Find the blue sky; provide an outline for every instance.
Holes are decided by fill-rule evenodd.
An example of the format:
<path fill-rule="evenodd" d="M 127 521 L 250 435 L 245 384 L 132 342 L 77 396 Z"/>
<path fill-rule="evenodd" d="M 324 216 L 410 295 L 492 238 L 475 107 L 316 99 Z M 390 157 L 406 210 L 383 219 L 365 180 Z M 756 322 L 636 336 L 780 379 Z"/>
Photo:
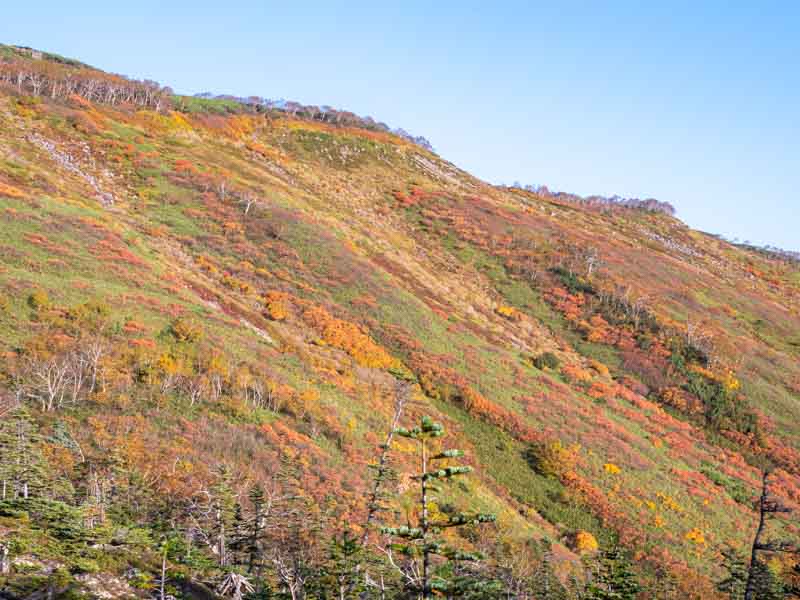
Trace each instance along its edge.
<path fill-rule="evenodd" d="M 31 46 L 74 57 L 104 69 L 140 78 L 153 78 L 183 93 L 210 91 L 288 99 L 349 109 L 427 137 L 442 156 L 489 182 L 510 183 L 516 180 L 576 193 L 654 197 L 674 203 L 681 218 L 698 229 L 800 251 L 800 2 L 492 2 L 272 2 L 249 0 L 230 2 L 136 1 L 13 2 L 3 8 L 0 41 Z"/>

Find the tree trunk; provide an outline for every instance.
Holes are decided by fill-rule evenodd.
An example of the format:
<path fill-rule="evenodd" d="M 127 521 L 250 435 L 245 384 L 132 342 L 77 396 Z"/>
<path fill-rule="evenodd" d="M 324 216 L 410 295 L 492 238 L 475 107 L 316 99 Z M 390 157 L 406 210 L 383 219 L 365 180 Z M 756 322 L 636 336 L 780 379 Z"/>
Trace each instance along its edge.
<path fill-rule="evenodd" d="M 424 438 L 422 441 L 422 480 L 421 489 L 422 517 L 421 524 L 422 532 L 423 554 L 423 563 L 422 584 L 423 600 L 429 599 L 429 572 L 430 554 L 427 547 L 428 517 L 427 498 L 427 480 L 426 476 L 427 470 L 427 450 Z"/>
<path fill-rule="evenodd" d="M 7 575 L 10 571 L 10 552 L 7 546 L 0 544 L 0 575 Z"/>
<path fill-rule="evenodd" d="M 161 575 L 160 586 L 160 600 L 166 600 L 165 588 L 166 580 L 166 569 L 167 551 L 167 547 L 165 543 L 162 559 Z"/>
<path fill-rule="evenodd" d="M 397 428 L 405 406 L 410 390 L 410 385 L 407 383 L 397 383 L 396 394 L 395 409 L 393 417 L 387 436 L 380 455 L 375 481 L 370 497 L 367 515 L 361 540 L 361 545 L 366 546 L 368 539 L 370 526 L 376 517 L 378 510 L 377 505 L 381 494 L 382 478 L 386 473 L 388 465 L 389 454 L 394 435 Z"/>
<path fill-rule="evenodd" d="M 762 492 L 759 504 L 759 524 L 753 542 L 751 549 L 750 565 L 748 571 L 748 576 L 745 593 L 745 600 L 755 600 L 755 596 L 757 556 L 759 549 L 760 539 L 764 529 L 765 524 L 767 497 L 767 480 L 769 473 L 765 470 L 762 477 Z"/>

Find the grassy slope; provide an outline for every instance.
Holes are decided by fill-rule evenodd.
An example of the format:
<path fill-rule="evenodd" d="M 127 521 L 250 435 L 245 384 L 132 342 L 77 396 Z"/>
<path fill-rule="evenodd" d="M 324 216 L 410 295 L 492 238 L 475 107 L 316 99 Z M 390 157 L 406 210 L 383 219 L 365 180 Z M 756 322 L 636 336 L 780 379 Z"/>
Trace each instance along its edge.
<path fill-rule="evenodd" d="M 558 481 L 540 476 L 525 462 L 525 441 L 450 402 L 420 396 L 416 412 L 432 412 L 452 427 L 478 468 L 476 496 L 501 515 L 501 527 L 521 534 L 558 538 L 568 530 L 588 529 L 606 544 L 617 534 L 644 556 L 717 579 L 719 551 L 725 543 L 745 548 L 755 515 L 741 496 L 754 495 L 759 475 L 732 446 L 641 397 L 595 399 L 557 373 L 541 373 L 526 358 L 551 349 L 567 364 L 586 366 L 590 355 L 622 374 L 620 354 L 611 346 L 585 341 L 544 299 L 548 286 L 534 287 L 509 273 L 497 245 L 476 242 L 532 235 L 543 250 L 565 241 L 599 248 L 605 276 L 648 296 L 655 312 L 676 322 L 701 321 L 712 331 L 718 348 L 735 366 L 752 403 L 774 423 L 775 435 L 790 447 L 800 448 L 798 270 L 691 231 L 671 218 L 628 211 L 608 214 L 557 204 L 534 195 L 488 187 L 432 155 L 396 138 L 296 121 L 200 113 L 161 115 L 93 107 L 27 104 L 5 93 L 0 99 L 0 181 L 15 192 L 0 196 L 0 292 L 8 300 L 0 316 L 0 351 L 9 352 L 47 333 L 47 321 L 33 315 L 25 300 L 33 290 L 46 290 L 58 308 L 102 297 L 112 308 L 111 320 L 118 328 L 133 320 L 140 328 L 126 340 L 160 340 L 176 315 L 192 315 L 201 322 L 209 341 L 234 363 L 248 363 L 299 390 L 316 390 L 320 428 L 300 416 L 234 408 L 166 406 L 153 397 L 75 409 L 66 416 L 84 444 L 100 444 L 88 423 L 92 412 L 109 422 L 146 417 L 146 436 L 175 440 L 170 448 L 196 467 L 183 486 L 208 478 L 209 465 L 224 460 L 236 465 L 244 480 L 262 477 L 279 438 L 262 436 L 277 421 L 300 433 L 302 446 L 332 473 L 352 459 L 364 464 L 373 453 L 366 432 L 385 430 L 391 405 L 387 376 L 355 365 L 338 349 L 319 344 L 297 308 L 281 323 L 261 317 L 263 293 L 280 289 L 363 326 L 398 357 L 410 362 L 414 351 L 438 361 L 495 404 L 516 414 L 525 426 L 580 445 L 578 475 L 593 486 L 604 502 L 587 505 Z M 56 144 L 117 197 L 113 207 L 102 209 L 84 178 L 59 166 L 48 152 L 28 141 L 34 132 Z M 241 203 L 199 183 L 205 172 L 260 199 L 246 216 Z M 349 470 L 325 484 L 355 500 L 367 474 Z M 416 188 L 442 196 L 405 208 L 392 194 Z M 798 502 L 798 471 L 783 474 L 788 502 Z M 524 313 L 515 321 L 495 312 L 506 303 Z M 345 450 L 329 431 L 333 423 L 345 431 Z M 711 484 L 701 472 L 717 474 L 728 486 Z M 686 537 L 695 528 L 703 531 L 703 544 Z M 611 383 L 609 376 L 590 370 L 595 381 Z M 663 240 L 679 241 L 682 251 L 666 246 Z M 621 468 L 618 474 L 607 473 L 608 462 Z"/>

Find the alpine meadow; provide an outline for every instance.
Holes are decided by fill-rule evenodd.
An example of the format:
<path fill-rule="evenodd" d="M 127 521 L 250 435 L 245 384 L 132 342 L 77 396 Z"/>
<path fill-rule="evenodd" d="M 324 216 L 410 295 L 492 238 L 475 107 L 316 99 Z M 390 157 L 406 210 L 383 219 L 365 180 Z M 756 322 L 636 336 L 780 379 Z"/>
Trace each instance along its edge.
<path fill-rule="evenodd" d="M 566 194 L 531 185 L 492 185 L 440 157 L 426 139 L 346 110 L 252 97 L 178 95 L 161 84 L 122 77 L 42 50 L 0 45 L 0 599 L 86 598 L 285 599 L 755 600 L 800 598 L 800 255 L 692 230 L 666 201 Z"/>

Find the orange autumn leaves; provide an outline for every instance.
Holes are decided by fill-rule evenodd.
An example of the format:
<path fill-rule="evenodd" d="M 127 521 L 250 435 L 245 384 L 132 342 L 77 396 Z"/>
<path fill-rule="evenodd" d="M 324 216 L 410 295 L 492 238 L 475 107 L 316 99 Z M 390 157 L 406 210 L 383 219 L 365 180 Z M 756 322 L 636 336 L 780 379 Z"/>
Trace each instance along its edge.
<path fill-rule="evenodd" d="M 317 342 L 337 348 L 345 352 L 354 359 L 356 363 L 363 367 L 379 369 L 385 369 L 398 366 L 398 362 L 382 347 L 373 341 L 369 335 L 356 324 L 335 317 L 322 307 L 310 305 L 305 307 L 300 314 L 302 321 L 316 331 L 321 336 Z M 277 291 L 271 291 L 264 295 L 264 314 L 273 321 L 284 321 L 289 317 L 293 299 L 288 293 Z M 298 309 L 307 303 L 297 300 Z"/>
<path fill-rule="evenodd" d="M 360 365 L 368 368 L 385 369 L 396 365 L 396 360 L 377 344 L 355 324 L 334 317 L 321 307 L 312 307 L 302 313 L 303 320 L 321 334 L 322 339 L 325 343 L 345 351 L 349 355 Z"/>

